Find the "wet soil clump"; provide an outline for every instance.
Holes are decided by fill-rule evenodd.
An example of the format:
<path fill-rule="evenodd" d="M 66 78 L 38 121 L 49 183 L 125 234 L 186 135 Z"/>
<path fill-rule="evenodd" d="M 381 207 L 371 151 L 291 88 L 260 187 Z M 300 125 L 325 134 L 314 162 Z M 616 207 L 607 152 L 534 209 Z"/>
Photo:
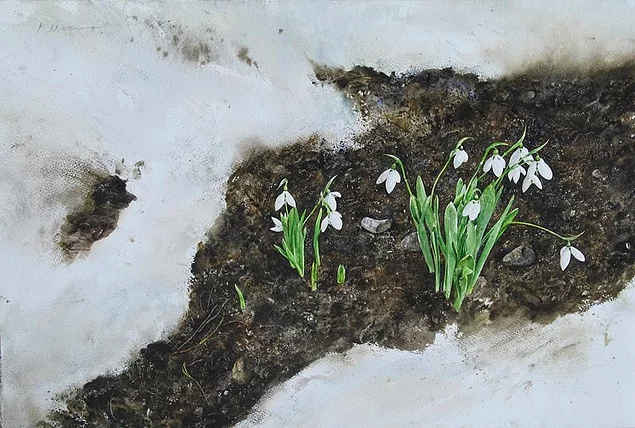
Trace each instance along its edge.
<path fill-rule="evenodd" d="M 117 225 L 120 211 L 128 207 L 131 202 L 136 200 L 136 196 L 126 191 L 126 182 L 117 176 L 98 177 L 96 182 L 85 199 L 83 205 L 67 216 L 60 232 L 59 245 L 67 259 L 73 260 L 80 254 L 88 252 L 93 243 L 110 235 Z"/>
<path fill-rule="evenodd" d="M 487 320 L 519 313 L 543 323 L 560 314 L 576 312 L 617 295 L 634 273 L 635 251 L 635 187 L 632 182 L 635 158 L 635 69 L 610 70 L 576 78 L 533 75 L 490 81 L 448 70 L 430 70 L 407 76 L 386 75 L 361 66 L 350 70 L 316 68 L 316 84 L 336 85 L 369 124 L 367 130 L 354 138 L 353 144 L 337 146 L 316 136 L 281 149 L 258 148 L 236 168 L 227 185 L 227 209 L 216 222 L 206 243 L 200 243 L 192 268 L 191 304 L 179 328 L 166 340 L 148 345 L 121 375 L 95 378 L 65 402 L 65 408 L 53 413 L 46 425 L 69 427 L 201 427 L 228 426 L 242 419 L 268 388 L 287 379 L 326 353 L 347 351 L 353 344 L 370 342 L 403 349 L 421 349 L 432 340 L 435 332 L 454 321 L 463 329 Z M 527 126 L 526 146 L 533 148 L 549 140 L 541 154 L 554 171 L 554 180 L 543 182 L 543 190 L 520 191 L 519 185 L 506 187 L 503 201 L 516 194 L 520 220 L 538 223 L 565 235 L 586 232 L 575 244 L 586 254 L 586 263 L 573 262 L 564 274 L 559 268 L 559 253 L 562 243 L 535 229 L 513 227 L 503 236 L 486 265 L 478 287 L 457 315 L 435 287 L 420 253 L 402 249 L 401 240 L 415 230 L 408 214 L 408 196 L 402 183 L 389 195 L 374 181 L 390 164 L 384 153 L 396 154 L 403 160 L 411 182 L 419 173 L 429 187 L 454 145 L 463 135 L 475 138 L 465 147 L 471 156 L 466 168 L 472 170 L 484 148 L 493 141 L 516 141 Z M 272 246 L 280 242 L 280 234 L 269 231 L 278 184 L 285 177 L 300 209 L 310 210 L 324 184 L 336 174 L 332 189 L 343 194 L 337 205 L 345 221 L 341 232 L 331 228 L 321 236 L 322 266 L 318 290 L 314 293 Z M 447 202 L 457 179 L 469 172 L 450 168 L 438 188 L 442 203 Z M 531 262 L 507 267 L 502 259 L 520 245 L 533 253 Z M 373 235 L 359 224 L 366 217 L 392 220 L 390 229 Z M 346 284 L 336 284 L 336 268 L 341 263 L 348 267 Z M 246 296 L 246 310 L 240 311 L 234 287 L 238 286 Z M 307 241 L 307 265 L 313 257 Z"/>

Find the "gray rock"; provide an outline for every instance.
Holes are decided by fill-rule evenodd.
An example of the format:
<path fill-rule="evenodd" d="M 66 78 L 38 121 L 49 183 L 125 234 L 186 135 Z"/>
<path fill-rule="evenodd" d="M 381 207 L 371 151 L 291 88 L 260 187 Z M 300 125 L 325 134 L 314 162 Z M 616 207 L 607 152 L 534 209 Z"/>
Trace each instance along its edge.
<path fill-rule="evenodd" d="M 244 384 L 248 382 L 251 377 L 251 374 L 247 364 L 245 358 L 241 356 L 235 362 L 232 369 L 231 376 L 232 380 L 240 384 Z"/>
<path fill-rule="evenodd" d="M 505 266 L 512 267 L 526 267 L 530 266 L 534 263 L 536 259 L 536 255 L 534 251 L 529 247 L 521 245 L 515 248 L 503 257 L 502 262 Z"/>
<path fill-rule="evenodd" d="M 420 252 L 421 250 L 418 240 L 417 232 L 412 232 L 404 237 L 401 242 L 401 248 L 407 251 L 414 252 Z"/>
<path fill-rule="evenodd" d="M 602 173 L 599 169 L 596 169 L 592 171 L 592 177 L 601 181 L 606 181 L 607 177 L 606 175 Z"/>
<path fill-rule="evenodd" d="M 390 229 L 392 223 L 391 219 L 383 219 L 379 220 L 368 217 L 364 217 L 361 222 L 362 228 L 374 234 L 381 233 L 386 231 Z"/>

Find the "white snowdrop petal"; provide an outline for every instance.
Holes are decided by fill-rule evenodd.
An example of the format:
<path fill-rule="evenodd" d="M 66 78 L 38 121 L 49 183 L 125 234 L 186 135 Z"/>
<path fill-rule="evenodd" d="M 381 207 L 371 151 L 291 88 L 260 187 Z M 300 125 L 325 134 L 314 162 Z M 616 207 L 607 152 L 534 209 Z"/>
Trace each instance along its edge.
<path fill-rule="evenodd" d="M 460 150 L 456 152 L 456 153 L 453 160 L 453 165 L 455 169 L 456 169 L 462 165 L 462 164 L 468 160 L 468 154 L 464 150 Z"/>
<path fill-rule="evenodd" d="M 546 162 L 542 159 L 539 160 L 537 164 L 537 169 L 540 175 L 544 178 L 548 180 L 550 180 L 553 176 L 552 170 L 551 169 Z"/>
<path fill-rule="evenodd" d="M 276 211 L 280 210 L 283 206 L 285 202 L 285 195 L 283 191 L 277 198 L 276 198 L 274 206 Z"/>
<path fill-rule="evenodd" d="M 329 214 L 329 223 L 337 230 L 341 230 L 343 225 L 341 214 L 338 212 L 334 211 Z"/>
<path fill-rule="evenodd" d="M 522 192 L 525 193 L 529 188 L 531 184 L 531 176 L 527 174 L 523 181 L 522 186 Z"/>
<path fill-rule="evenodd" d="M 570 262 L 571 254 L 570 247 L 566 246 L 562 248 L 560 252 L 560 266 L 563 271 L 566 269 Z"/>
<path fill-rule="evenodd" d="M 396 185 L 396 181 L 390 176 L 386 181 L 385 185 L 387 193 L 390 194 L 394 189 Z"/>
<path fill-rule="evenodd" d="M 401 181 L 401 177 L 398 171 L 396 170 L 392 170 L 389 175 L 391 176 L 388 178 L 392 178 L 396 183 L 400 183 Z"/>
<path fill-rule="evenodd" d="M 332 211 L 335 211 L 337 208 L 337 203 L 335 198 L 333 194 L 332 193 L 328 193 L 324 199 L 324 201 Z"/>
<path fill-rule="evenodd" d="M 531 175 L 532 183 L 536 185 L 537 188 L 542 190 L 542 185 L 540 180 L 537 175 Z"/>
<path fill-rule="evenodd" d="M 386 181 L 391 170 L 392 169 L 389 169 L 382 172 L 376 181 L 376 184 L 379 184 L 385 181 Z"/>
<path fill-rule="evenodd" d="M 487 173 L 492 168 L 493 158 L 494 157 L 491 157 L 487 159 L 483 167 L 483 172 Z"/>
<path fill-rule="evenodd" d="M 329 222 L 329 217 L 327 216 L 321 221 L 320 230 L 321 228 L 321 232 L 325 232 L 326 228 L 327 229 Z"/>
<path fill-rule="evenodd" d="M 500 177 L 504 171 L 505 167 L 506 164 L 504 159 L 500 156 L 495 156 L 493 159 L 492 164 L 492 168 L 494 173 L 496 177 Z"/>
<path fill-rule="evenodd" d="M 335 197 L 341 197 L 341 196 L 340 192 L 334 191 L 336 192 L 329 192 L 329 194 L 334 196 Z"/>
<path fill-rule="evenodd" d="M 289 192 L 285 192 L 286 194 L 286 203 L 290 206 L 294 208 L 296 207 L 296 203 L 294 198 L 293 197 Z"/>
<path fill-rule="evenodd" d="M 586 261 L 585 260 L 585 257 L 583 253 L 575 247 L 571 246 L 570 249 L 571 254 L 578 260 L 582 262 Z"/>

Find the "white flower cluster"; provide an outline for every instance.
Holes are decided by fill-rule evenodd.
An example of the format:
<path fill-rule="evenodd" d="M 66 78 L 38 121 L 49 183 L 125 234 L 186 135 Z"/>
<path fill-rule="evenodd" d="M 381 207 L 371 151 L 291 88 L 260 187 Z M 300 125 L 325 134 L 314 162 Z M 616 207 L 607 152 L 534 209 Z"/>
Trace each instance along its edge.
<path fill-rule="evenodd" d="M 486 159 L 483 165 L 483 172 L 487 174 L 490 170 L 499 179 L 506 171 L 509 182 L 518 183 L 521 177 L 524 176 L 521 187 L 524 194 L 534 184 L 538 189 L 542 189 L 541 178 L 550 181 L 553 177 L 553 172 L 547 163 L 536 153 L 532 153 L 520 143 L 510 157 L 508 166 L 504 157 L 500 155 L 498 149 L 494 148 L 490 157 Z M 394 163 L 390 168 L 382 172 L 376 181 L 376 185 L 385 182 L 386 191 L 389 195 L 394 189 L 397 183 L 401 183 L 401 177 Z M 560 249 L 560 265 L 563 272 L 568 266 L 572 256 L 581 262 L 585 262 L 585 256 L 581 251 L 571 245 L 568 239 L 566 245 Z M 481 205 L 477 194 L 464 206 L 461 215 L 472 221 L 476 220 L 481 210 Z M 453 167 L 457 169 L 469 159 L 468 154 L 460 144 L 451 155 Z"/>

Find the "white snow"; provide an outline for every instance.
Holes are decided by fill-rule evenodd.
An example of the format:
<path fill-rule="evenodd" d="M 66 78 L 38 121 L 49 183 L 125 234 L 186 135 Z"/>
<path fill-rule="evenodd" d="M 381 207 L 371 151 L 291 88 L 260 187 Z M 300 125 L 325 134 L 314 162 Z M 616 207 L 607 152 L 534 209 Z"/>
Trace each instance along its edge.
<path fill-rule="evenodd" d="M 489 76 L 516 72 L 538 60 L 584 70 L 599 63 L 615 64 L 632 58 L 635 47 L 634 2 L 576 2 L 575 6 L 540 2 L 285 1 L 275 2 L 149 2 L 3 1 L 0 22 L 0 335 L 2 342 L 2 414 L 5 427 L 25 427 L 42 416 L 55 395 L 99 375 L 121 369 L 143 345 L 166 335 L 178 322 L 186 307 L 189 269 L 196 246 L 223 207 L 223 187 L 232 165 L 249 146 L 282 144 L 318 132 L 335 142 L 345 139 L 360 126 L 349 105 L 333 89 L 312 84 L 312 61 L 343 67 L 361 64 L 399 73 L 421 68 L 451 66 Z M 111 173 L 122 158 L 130 171 L 136 161 L 144 160 L 141 179 L 129 181 L 129 190 L 138 197 L 121 215 L 119 226 L 108 238 L 96 243 L 88 256 L 65 265 L 54 242 L 62 220 L 83 193 L 87 167 Z M 579 318 L 586 327 L 568 367 L 616 351 L 617 361 L 589 369 L 580 384 L 587 395 L 564 407 L 572 411 L 606 392 L 591 385 L 604 384 L 633 356 L 632 335 L 615 327 L 614 339 L 605 349 L 594 345 L 599 309 Z M 449 349 L 448 359 L 479 351 L 477 343 L 448 337 L 422 354 L 356 348 L 348 358 L 364 377 L 366 364 L 381 366 L 387 355 L 407 367 L 438 349 Z M 208 43 L 210 63 L 203 65 L 185 60 L 172 41 L 178 29 L 180 40 Z M 467 377 L 469 383 L 461 384 L 462 412 L 490 421 L 477 396 L 466 391 L 482 387 L 477 378 Z M 520 426 L 536 415 L 547 415 L 546 407 L 523 408 L 521 403 L 485 402 L 491 413 L 518 408 Z M 606 405 L 597 418 L 602 425 L 634 424 L 635 418 L 622 407 Z M 540 389 L 534 380 L 535 399 L 542 403 L 556 403 L 560 383 Z M 517 389 L 518 377 L 500 377 L 491 375 L 500 394 Z M 385 414 L 385 403 L 406 410 L 406 402 L 397 396 L 394 401 L 377 401 L 370 414 Z M 632 292 L 621 296 L 624 317 L 633 316 Z M 459 379 L 439 372 L 433 376 L 442 388 Z M 250 66 L 236 58 L 243 46 L 259 67 Z M 614 392 L 633 391 L 633 371 Z M 528 344 L 510 337 L 508 358 L 514 357 L 514 343 Z M 370 407 L 359 400 L 355 415 Z M 514 361 L 505 362 L 508 371 L 517 370 Z M 322 414 L 326 424 L 338 416 Z M 565 376 L 553 371 L 554 383 Z M 452 373 L 464 373 L 459 363 Z"/>

